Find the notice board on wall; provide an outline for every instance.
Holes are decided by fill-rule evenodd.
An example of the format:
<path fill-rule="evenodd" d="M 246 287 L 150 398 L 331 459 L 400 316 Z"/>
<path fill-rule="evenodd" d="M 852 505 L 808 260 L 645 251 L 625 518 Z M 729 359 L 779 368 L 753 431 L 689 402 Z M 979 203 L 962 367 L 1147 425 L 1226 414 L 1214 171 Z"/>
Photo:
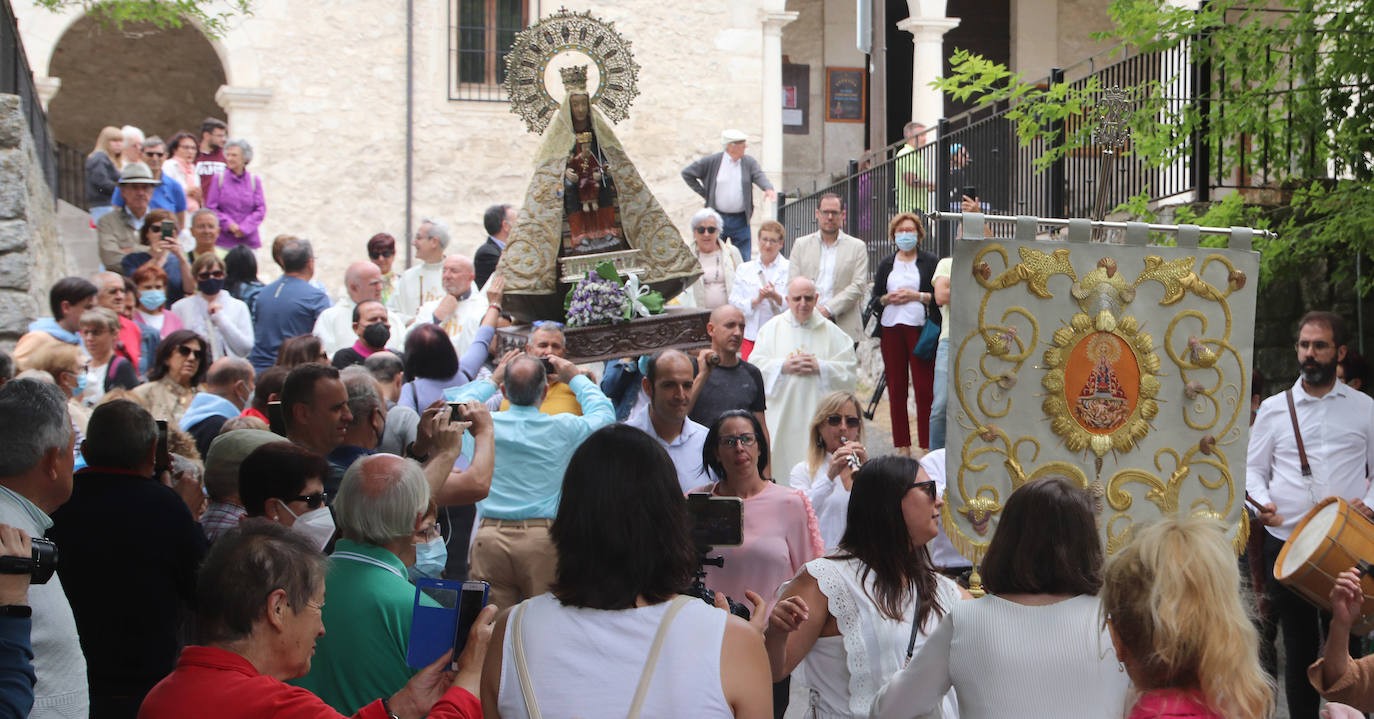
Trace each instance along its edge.
<path fill-rule="evenodd" d="M 806 64 L 797 64 L 784 62 L 782 68 L 782 112 L 781 116 L 784 134 L 809 134 L 810 94 L 810 66 Z"/>

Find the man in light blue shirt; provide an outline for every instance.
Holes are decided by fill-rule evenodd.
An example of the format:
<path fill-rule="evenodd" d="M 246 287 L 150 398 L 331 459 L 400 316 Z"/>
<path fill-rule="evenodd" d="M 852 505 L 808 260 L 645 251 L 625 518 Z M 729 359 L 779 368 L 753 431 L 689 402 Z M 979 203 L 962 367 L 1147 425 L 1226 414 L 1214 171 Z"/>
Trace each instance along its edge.
<path fill-rule="evenodd" d="M 684 493 L 713 480 L 703 468 L 703 448 L 708 429 L 687 417 L 691 406 L 691 392 L 695 375 L 693 365 L 688 355 L 676 350 L 666 350 L 656 354 L 648 364 L 648 372 L 641 382 L 650 399 L 648 411 L 628 420 L 626 424 L 642 430 L 657 440 L 667 451 L 676 468 L 680 484 Z"/>
<path fill-rule="evenodd" d="M 541 359 L 522 354 L 497 368 L 490 379 L 464 385 L 450 401 L 486 400 L 500 384 L 511 408 L 491 415 L 495 430 L 495 463 L 490 493 L 478 506 L 482 518 L 471 552 L 470 575 L 491 584 L 490 601 L 504 608 L 545 592 L 555 576 L 556 554 L 547 533 L 560 501 L 564 471 L 573 452 L 592 432 L 615 421 L 614 406 L 593 381 L 580 374 L 574 364 L 554 354 L 545 358 L 552 366 L 558 379 L 569 384 L 584 412 L 581 416 L 565 413 L 550 415 L 539 412 L 549 382 Z"/>

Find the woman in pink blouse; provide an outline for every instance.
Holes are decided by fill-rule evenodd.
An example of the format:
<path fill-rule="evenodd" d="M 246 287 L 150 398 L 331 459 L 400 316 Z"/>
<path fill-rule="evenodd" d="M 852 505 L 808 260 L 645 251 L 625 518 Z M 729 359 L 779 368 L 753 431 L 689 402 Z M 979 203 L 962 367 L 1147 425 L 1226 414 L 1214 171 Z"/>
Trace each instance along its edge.
<path fill-rule="evenodd" d="M 805 563 L 822 554 L 823 546 L 816 518 L 804 492 L 763 479 L 761 474 L 769 459 L 767 440 L 758 420 L 749 411 L 733 410 L 721 415 L 711 426 L 703 446 L 703 462 L 720 481 L 694 489 L 691 493 L 709 493 L 715 496 L 738 497 L 743 501 L 743 542 L 738 546 L 713 548 L 713 554 L 724 557 L 724 567 L 708 567 L 705 581 L 708 587 L 741 602 L 747 590 L 753 590 L 767 600 L 770 612 L 782 583 L 792 578 Z"/>

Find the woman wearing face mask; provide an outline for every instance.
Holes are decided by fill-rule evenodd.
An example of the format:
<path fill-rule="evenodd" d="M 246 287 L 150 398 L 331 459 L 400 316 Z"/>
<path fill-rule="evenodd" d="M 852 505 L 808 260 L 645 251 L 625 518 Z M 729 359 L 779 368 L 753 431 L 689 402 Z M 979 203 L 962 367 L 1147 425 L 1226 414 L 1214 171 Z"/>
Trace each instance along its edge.
<path fill-rule="evenodd" d="M 934 301 L 933 278 L 938 259 L 935 255 L 919 249 L 918 244 L 925 234 L 920 218 L 913 213 L 900 213 L 889 223 L 889 234 L 899 250 L 878 264 L 871 296 L 883 305 L 880 342 L 888 391 L 894 448 L 903 456 L 911 456 L 912 441 L 907 411 L 908 367 L 916 398 L 919 447 L 928 448 L 930 415 L 933 398 L 934 354 L 927 359 L 915 355 L 914 351 L 927 323 L 941 324 L 940 312 Z"/>
<path fill-rule="evenodd" d="M 405 664 L 416 589 L 406 578 L 407 567 L 416 564 L 419 547 L 417 535 L 424 535 L 433 522 L 430 487 L 418 462 L 380 453 L 353 462 L 343 478 L 333 505 L 340 535 L 330 559 L 324 587 L 328 601 L 323 612 L 323 623 L 331 629 L 317 642 L 309 673 L 291 683 L 309 690 L 342 714 L 351 714 L 380 696 L 388 696 L 402 688 L 415 672 Z"/>
<path fill-rule="evenodd" d="M 299 532 L 309 538 L 314 546 L 323 550 L 335 533 L 335 523 L 326 502 L 323 480 L 331 471 L 326 458 L 291 442 L 281 441 L 264 444 L 247 455 L 239 467 L 239 496 L 248 517 L 263 517 Z"/>
<path fill-rule="evenodd" d="M 182 299 L 172 306 L 172 311 L 186 327 L 206 338 L 210 346 L 211 361 L 224 357 L 246 358 L 253 346 L 254 338 L 251 316 L 247 305 L 223 290 L 225 281 L 225 266 L 223 260 L 213 254 L 201 254 L 190 268 L 197 282 L 195 294 Z"/>
<path fill-rule="evenodd" d="M 412 580 L 422 577 L 442 578 L 448 559 L 447 547 L 437 522 L 437 504 L 431 499 L 423 519 L 421 528 L 414 534 L 416 558 L 414 565 L 408 568 L 407 575 Z"/>

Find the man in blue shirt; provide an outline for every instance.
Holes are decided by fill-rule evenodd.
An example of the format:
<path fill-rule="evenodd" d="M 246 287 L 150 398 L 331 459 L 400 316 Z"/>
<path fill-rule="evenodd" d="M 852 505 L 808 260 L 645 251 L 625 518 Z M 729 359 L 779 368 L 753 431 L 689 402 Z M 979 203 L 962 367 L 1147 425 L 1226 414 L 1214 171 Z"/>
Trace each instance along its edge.
<path fill-rule="evenodd" d="M 176 215 L 179 228 L 186 226 L 185 212 L 187 208 L 185 191 L 179 182 L 162 172 L 162 165 L 168 158 L 164 141 L 159 137 L 150 137 L 144 142 L 142 152 L 144 161 L 148 166 L 154 179 L 161 183 L 154 187 L 153 194 L 149 204 L 149 209 L 161 209 L 169 211 Z M 116 207 L 124 207 L 124 202 L 120 190 L 117 186 L 112 197 L 111 204 Z"/>
<path fill-rule="evenodd" d="M 292 239 L 283 244 L 281 255 L 284 272 L 282 277 L 264 287 L 257 296 L 254 328 L 255 342 L 248 359 L 258 372 L 274 364 L 279 347 L 285 339 L 296 336 L 310 334 L 319 315 L 333 305 L 326 293 L 310 284 L 314 271 L 313 251 L 308 239 Z"/>
<path fill-rule="evenodd" d="M 498 367 L 490 379 L 467 384 L 461 390 L 491 395 L 494 383 L 500 384 L 511 408 L 491 415 L 495 430 L 495 463 L 489 496 L 478 504 L 482 519 L 471 552 L 470 577 L 491 583 L 490 602 L 505 607 L 545 592 L 555 577 L 556 556 L 547 531 L 557 511 L 565 468 L 574 450 L 594 431 L 615 421 L 614 406 L 593 381 L 579 373 L 576 365 L 553 354 L 543 359 L 551 363 L 558 378 L 570 386 L 583 410 L 582 416 L 565 413 L 549 415 L 539 411 L 549 384 L 541 359 L 522 354 Z"/>

